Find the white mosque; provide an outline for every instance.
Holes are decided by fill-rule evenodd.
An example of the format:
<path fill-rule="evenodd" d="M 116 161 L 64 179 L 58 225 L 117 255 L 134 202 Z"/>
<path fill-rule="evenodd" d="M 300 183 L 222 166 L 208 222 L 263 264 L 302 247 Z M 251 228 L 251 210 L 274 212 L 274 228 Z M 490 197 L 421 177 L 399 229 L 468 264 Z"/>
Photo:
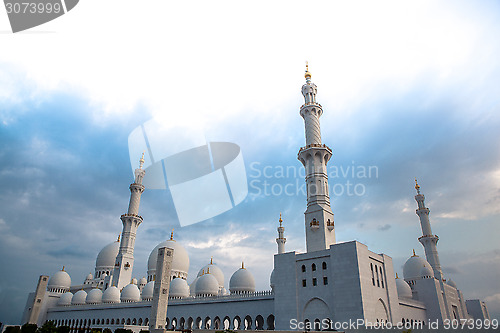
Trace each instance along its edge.
<path fill-rule="evenodd" d="M 370 251 L 367 246 L 356 241 L 336 243 L 334 217 L 330 203 L 326 166 L 332 155 L 331 149 L 322 143 L 319 119 L 323 112 L 322 106 L 316 101 L 317 89 L 307 68 L 302 89 L 305 102 L 299 109 L 305 123 L 306 144 L 298 151 L 298 158 L 306 169 L 307 207 L 305 213 L 306 253 L 286 252 L 284 230 L 280 216 L 277 239 L 278 250 L 274 257 L 274 268 L 270 277 L 270 291 L 256 291 L 253 274 L 242 263 L 229 280 L 228 286 L 222 270 L 211 261 L 197 272 L 197 278 L 188 286 L 189 258 L 188 253 L 172 234 L 169 239 L 157 245 L 151 252 L 147 265 L 147 278 L 132 278 L 136 230 L 144 220 L 138 215 L 141 195 L 146 188 L 142 183 L 145 172 L 141 157 L 139 168 L 135 170 L 135 180 L 130 186 L 131 194 L 128 212 L 122 215 L 123 230 L 118 240 L 105 246 L 97 255 L 94 273 L 84 278 L 82 284 L 73 284 L 70 275 L 63 269 L 50 277 L 41 275 L 35 291 L 29 294 L 22 321 L 40 325 L 49 320 L 60 326 L 69 326 L 73 332 L 87 331 L 91 328 L 130 328 L 135 332 L 155 328 L 150 326 L 154 297 L 158 251 L 164 247 L 173 249 L 165 329 L 192 329 L 303 330 L 309 327 L 313 329 L 346 329 L 345 324 L 353 321 L 363 324 L 412 324 L 427 325 L 431 322 L 443 323 L 455 319 L 490 320 L 486 304 L 479 300 L 467 300 L 454 282 L 446 279 L 442 271 L 437 250 L 438 237 L 432 233 L 429 215 L 420 186 L 416 184 L 417 214 L 420 220 L 423 235 L 418 238 L 425 250 L 425 258 L 413 254 L 404 265 L 402 279 L 395 274 L 391 257 Z"/>

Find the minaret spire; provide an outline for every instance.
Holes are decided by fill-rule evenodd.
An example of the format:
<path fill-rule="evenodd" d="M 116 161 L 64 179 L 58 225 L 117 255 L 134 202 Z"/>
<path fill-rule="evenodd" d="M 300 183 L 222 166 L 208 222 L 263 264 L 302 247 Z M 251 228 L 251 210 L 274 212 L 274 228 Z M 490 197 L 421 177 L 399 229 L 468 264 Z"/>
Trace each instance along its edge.
<path fill-rule="evenodd" d="M 281 212 L 280 214 L 279 223 L 279 227 L 277 228 L 278 234 L 278 238 L 276 238 L 276 240 L 278 247 L 278 254 L 286 253 L 285 252 L 285 247 L 286 239 L 284 236 L 284 232 L 285 228 L 282 225 L 283 220 L 282 219 Z"/>
<path fill-rule="evenodd" d="M 415 178 L 415 188 L 417 192 L 415 199 L 418 204 L 418 208 L 415 213 L 419 216 L 422 232 L 423 235 L 419 238 L 420 243 L 423 245 L 425 252 L 427 260 L 433 269 L 435 278 L 442 282 L 443 275 L 440 263 L 437 248 L 437 244 L 440 238 L 436 235 L 433 235 L 432 232 L 429 218 L 429 214 L 430 210 L 425 206 L 425 196 L 420 193 L 420 186 Z"/>
<path fill-rule="evenodd" d="M 306 145 L 299 149 L 298 158 L 304 166 L 306 170 L 307 206 L 305 213 L 305 220 L 307 252 L 311 252 L 328 249 L 330 245 L 335 244 L 334 217 L 330 204 L 330 200 L 328 188 L 327 164 L 332 155 L 332 150 L 321 142 L 321 134 L 319 118 L 323 113 L 322 106 L 316 102 L 317 86 L 311 82 L 311 75 L 307 62 L 305 76 L 306 82 L 302 87 L 302 93 L 306 102 L 300 107 L 300 115 L 304 118 L 305 128 Z"/>
<path fill-rule="evenodd" d="M 121 219 L 123 226 L 119 252 L 116 258 L 113 276 L 112 285 L 117 286 L 120 290 L 129 283 L 132 277 L 132 273 L 134 261 L 134 252 L 136 233 L 138 227 L 144 219 L 138 215 L 141 196 L 145 189 L 145 186 L 141 184 L 145 174 L 145 170 L 142 167 L 144 163 L 144 152 L 139 161 L 139 168 L 135 169 L 135 177 L 134 182 L 129 186 L 131 193 L 128 211 L 126 214 L 121 215 Z"/>

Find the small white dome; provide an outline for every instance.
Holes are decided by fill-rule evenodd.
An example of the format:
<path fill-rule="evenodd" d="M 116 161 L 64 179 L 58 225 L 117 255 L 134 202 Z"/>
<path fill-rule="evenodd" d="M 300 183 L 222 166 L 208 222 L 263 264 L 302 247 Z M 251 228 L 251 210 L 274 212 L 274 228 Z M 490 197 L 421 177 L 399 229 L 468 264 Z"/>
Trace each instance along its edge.
<path fill-rule="evenodd" d="M 193 280 L 193 281 L 190 285 L 190 296 L 195 296 L 196 294 L 196 284 L 199 278 L 200 277 L 198 277 Z"/>
<path fill-rule="evenodd" d="M 110 286 L 112 287 L 108 287 L 104 292 L 102 298 L 102 303 L 120 303 L 120 293 L 119 289 L 115 286 Z"/>
<path fill-rule="evenodd" d="M 458 289 L 456 284 L 453 280 L 449 279 L 451 280 L 448 280 L 447 284 L 452 287 L 456 289 Z"/>
<path fill-rule="evenodd" d="M 403 271 L 404 279 L 408 281 L 409 280 L 420 279 L 421 275 L 421 271 L 424 266 L 426 266 L 430 267 L 430 265 L 426 260 L 416 255 L 411 256 L 406 262 L 403 267 Z"/>
<path fill-rule="evenodd" d="M 154 248 L 150 254 L 148 261 L 148 276 L 152 276 L 156 274 L 156 268 L 158 253 L 158 249 L 162 247 L 166 247 L 174 249 L 173 260 L 171 266 L 171 275 L 176 277 L 180 276 L 186 278 L 188 273 L 189 267 L 189 257 L 186 251 L 182 245 L 175 241 L 176 240 L 171 239 L 163 242 L 159 244 Z M 149 279 L 150 281 L 153 279 Z"/>
<path fill-rule="evenodd" d="M 139 281 L 139 285 L 144 285 L 144 287 L 147 283 L 147 279 L 144 277 L 142 277 Z"/>
<path fill-rule="evenodd" d="M 58 302 L 58 306 L 67 306 L 71 305 L 72 297 L 73 299 L 73 294 L 70 292 L 66 292 L 60 297 Z"/>
<path fill-rule="evenodd" d="M 231 277 L 229 285 L 229 289 L 231 294 L 240 293 L 251 293 L 255 292 L 255 281 L 253 276 L 242 264 L 242 268 L 238 269 Z"/>
<path fill-rule="evenodd" d="M 270 286 L 273 290 L 275 285 L 274 276 L 274 269 L 273 269 L 270 276 Z"/>
<path fill-rule="evenodd" d="M 132 278 L 131 283 L 132 284 L 138 285 L 136 284 L 138 284 L 138 280 L 136 278 Z"/>
<path fill-rule="evenodd" d="M 145 286 L 142 291 L 142 300 L 151 300 L 153 297 L 154 285 L 154 281 L 149 281 Z"/>
<path fill-rule="evenodd" d="M 86 303 L 86 300 L 87 294 L 84 290 L 80 290 L 74 294 L 72 298 L 71 304 L 74 305 L 81 305 Z"/>
<path fill-rule="evenodd" d="M 424 265 L 421 270 L 420 274 L 421 278 L 433 278 L 434 276 L 433 270 L 431 269 L 430 265 Z"/>
<path fill-rule="evenodd" d="M 121 297 L 120 298 L 121 302 L 139 302 L 141 299 L 140 291 L 136 284 L 132 283 L 124 287 L 121 293 Z"/>
<path fill-rule="evenodd" d="M 98 304 L 102 302 L 103 293 L 100 289 L 96 288 L 94 288 L 88 292 L 86 299 L 86 303 L 89 304 Z"/>
<path fill-rule="evenodd" d="M 104 247 L 99 253 L 96 259 L 96 271 L 100 269 L 113 269 L 115 264 L 116 258 L 117 254 L 118 255 L 120 243 L 119 241 L 115 241 L 115 242 L 109 244 Z"/>
<path fill-rule="evenodd" d="M 219 291 L 218 295 L 222 296 L 227 295 L 228 295 L 228 294 L 227 290 L 223 287 L 224 288 L 220 288 Z"/>
<path fill-rule="evenodd" d="M 210 274 L 205 274 L 201 276 L 200 276 L 196 282 L 196 286 L 195 288 L 196 292 L 196 296 L 206 296 L 204 295 L 212 296 L 217 295 L 219 290 L 219 284 L 217 280 L 214 275 Z"/>
<path fill-rule="evenodd" d="M 224 275 L 222 271 L 217 265 L 213 264 L 212 259 L 210 263 L 211 264 L 209 264 L 205 266 L 198 272 L 197 277 L 199 277 L 206 273 L 207 273 L 211 274 L 215 276 L 218 282 L 220 288 L 224 288 Z"/>
<path fill-rule="evenodd" d="M 169 293 L 169 297 L 177 298 L 181 298 L 188 297 L 189 295 L 189 286 L 186 280 L 185 280 L 181 278 L 175 278 L 170 282 Z"/>
<path fill-rule="evenodd" d="M 71 279 L 69 275 L 66 271 L 62 270 L 57 272 L 49 279 L 47 290 L 62 289 L 68 290 L 70 288 L 71 284 Z"/>
<path fill-rule="evenodd" d="M 397 278 L 396 279 L 396 283 L 397 291 L 399 298 L 412 298 L 412 291 L 408 283 L 401 279 Z"/>
<path fill-rule="evenodd" d="M 89 280 L 93 280 L 93 275 L 90 273 L 89 273 L 86 278 L 85 280 L 88 281 Z"/>

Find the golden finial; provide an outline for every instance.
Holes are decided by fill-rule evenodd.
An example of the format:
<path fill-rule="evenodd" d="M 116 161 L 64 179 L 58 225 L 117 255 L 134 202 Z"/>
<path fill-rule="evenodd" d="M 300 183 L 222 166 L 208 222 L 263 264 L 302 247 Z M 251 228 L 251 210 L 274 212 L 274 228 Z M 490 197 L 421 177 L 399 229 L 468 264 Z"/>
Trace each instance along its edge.
<path fill-rule="evenodd" d="M 65 271 L 65 266 L 63 266 L 62 269 L 62 271 Z"/>
<path fill-rule="evenodd" d="M 415 185 L 416 183 L 415 188 L 417 190 L 417 194 L 420 194 L 420 186 L 418 184 L 417 178 L 415 178 Z"/>
<path fill-rule="evenodd" d="M 283 223 L 282 219 L 282 215 L 280 211 L 280 218 L 279 219 L 280 227 L 282 227 L 282 221 Z"/>
<path fill-rule="evenodd" d="M 143 151 L 142 155 L 139 161 L 140 163 L 139 169 L 142 169 L 142 167 L 145 161 L 144 158 L 145 151 Z"/>
<path fill-rule="evenodd" d="M 173 240 L 174 229 L 172 229 L 170 237 L 170 240 Z"/>
<path fill-rule="evenodd" d="M 203 271 L 202 269 L 202 274 L 200 276 L 204 275 L 205 273 L 204 269 Z"/>
<path fill-rule="evenodd" d="M 413 257 L 417 256 L 414 249 L 413 250 L 413 256 L 412 254 Z"/>
<path fill-rule="evenodd" d="M 396 279 L 399 279 L 398 274 L 396 271 Z"/>
<path fill-rule="evenodd" d="M 117 242 L 120 242 L 120 238 L 121 234 L 119 234 L 117 240 Z"/>
<path fill-rule="evenodd" d="M 241 269 L 245 269 L 244 265 L 244 261 L 242 261 L 242 264 Z"/>
<path fill-rule="evenodd" d="M 207 274 L 210 274 L 209 267 L 207 269 Z"/>
<path fill-rule="evenodd" d="M 305 76 L 306 80 L 309 79 L 311 79 L 311 74 L 308 70 L 308 61 L 306 61 L 306 67 Z"/>
<path fill-rule="evenodd" d="M 213 265 L 213 257 L 212 255 L 210 262 L 211 265 Z"/>

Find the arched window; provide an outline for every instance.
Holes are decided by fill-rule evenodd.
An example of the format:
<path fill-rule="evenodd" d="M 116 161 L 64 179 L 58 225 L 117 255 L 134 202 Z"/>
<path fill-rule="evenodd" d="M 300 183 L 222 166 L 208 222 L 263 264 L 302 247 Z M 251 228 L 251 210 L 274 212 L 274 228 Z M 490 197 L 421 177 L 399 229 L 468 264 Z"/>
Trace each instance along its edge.
<path fill-rule="evenodd" d="M 302 272 L 306 272 L 306 266 L 304 265 L 302 265 L 301 270 L 302 268 Z"/>
<path fill-rule="evenodd" d="M 325 270 L 327 269 L 327 264 L 328 263 L 324 262 L 322 264 L 322 269 Z"/>
<path fill-rule="evenodd" d="M 316 271 L 316 266 L 314 262 L 311 267 L 312 267 L 312 271 Z"/>

